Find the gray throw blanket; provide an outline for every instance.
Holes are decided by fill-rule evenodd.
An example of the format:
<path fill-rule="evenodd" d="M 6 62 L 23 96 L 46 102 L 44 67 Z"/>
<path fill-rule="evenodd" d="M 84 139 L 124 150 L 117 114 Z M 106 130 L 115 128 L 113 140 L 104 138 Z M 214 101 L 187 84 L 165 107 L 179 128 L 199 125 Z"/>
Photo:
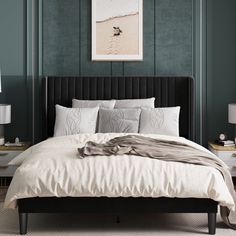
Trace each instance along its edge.
<path fill-rule="evenodd" d="M 83 148 L 78 148 L 80 158 L 83 158 L 87 156 L 96 156 L 103 155 L 101 156 L 121 155 L 134 155 L 158 159 L 160 160 L 177 162 L 188 163 L 207 166 L 215 168 L 220 171 L 224 178 L 226 184 L 236 204 L 236 195 L 234 187 L 230 173 L 225 163 L 211 154 L 180 142 L 173 141 L 169 141 L 158 139 L 135 135 L 127 135 L 112 139 L 107 142 L 103 144 L 95 143 L 90 141 L 86 143 Z M 236 230 L 236 211 L 230 212 L 228 208 L 221 206 L 221 215 L 224 222 L 230 227 Z"/>

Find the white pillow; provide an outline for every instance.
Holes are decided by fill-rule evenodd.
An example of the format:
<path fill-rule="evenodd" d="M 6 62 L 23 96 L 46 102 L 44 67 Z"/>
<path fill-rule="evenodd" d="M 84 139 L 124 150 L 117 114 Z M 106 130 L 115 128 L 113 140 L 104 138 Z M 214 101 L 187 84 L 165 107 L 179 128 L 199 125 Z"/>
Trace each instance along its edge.
<path fill-rule="evenodd" d="M 155 108 L 153 109 L 143 109 L 141 110 L 140 121 L 140 126 L 139 133 L 161 134 L 164 135 L 179 136 L 179 119 L 180 107 L 178 106 L 176 107 Z"/>
<path fill-rule="evenodd" d="M 84 100 L 72 99 L 72 107 L 75 108 L 91 108 L 98 107 L 108 109 L 113 109 L 115 105 L 115 100 Z"/>
<path fill-rule="evenodd" d="M 139 124 L 139 120 L 141 109 L 116 109 L 110 110 L 100 109 L 99 112 L 99 125 L 98 132 L 101 133 L 138 133 Z"/>
<path fill-rule="evenodd" d="M 129 99 L 115 100 L 115 107 L 113 108 L 139 108 L 143 107 L 150 108 L 154 108 L 155 106 L 155 97 L 151 97 L 153 98 L 141 99 Z"/>
<path fill-rule="evenodd" d="M 54 137 L 56 136 L 60 136 L 76 134 L 83 133 L 95 133 L 96 128 L 96 124 L 98 112 L 99 107 L 91 108 L 69 108 L 58 105 L 56 105 L 56 117 L 54 129 Z"/>

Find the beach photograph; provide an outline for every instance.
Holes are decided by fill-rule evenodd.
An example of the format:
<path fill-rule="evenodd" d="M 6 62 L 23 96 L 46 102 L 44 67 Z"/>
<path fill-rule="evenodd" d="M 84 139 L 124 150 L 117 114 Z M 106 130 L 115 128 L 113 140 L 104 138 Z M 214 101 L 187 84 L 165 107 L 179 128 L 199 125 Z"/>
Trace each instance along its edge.
<path fill-rule="evenodd" d="M 141 52 L 140 47 L 141 42 L 142 44 L 142 33 L 141 35 L 142 27 L 142 22 L 140 22 L 140 12 L 142 1 L 140 0 L 94 0 L 95 4 L 94 10 L 93 12 L 95 16 L 95 25 L 93 25 L 95 33 L 93 36 L 97 39 L 92 41 L 97 45 L 93 45 L 94 50 L 97 57 L 102 56 L 101 58 L 116 59 L 123 59 L 130 58 L 136 59 L 135 56 L 140 57 Z"/>

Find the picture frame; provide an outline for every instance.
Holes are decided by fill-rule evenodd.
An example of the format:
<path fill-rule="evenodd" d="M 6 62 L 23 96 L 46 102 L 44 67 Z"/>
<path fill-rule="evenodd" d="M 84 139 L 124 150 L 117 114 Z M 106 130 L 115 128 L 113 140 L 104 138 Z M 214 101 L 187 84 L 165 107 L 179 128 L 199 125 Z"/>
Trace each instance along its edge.
<path fill-rule="evenodd" d="M 143 61 L 143 0 L 92 0 L 92 61 Z"/>

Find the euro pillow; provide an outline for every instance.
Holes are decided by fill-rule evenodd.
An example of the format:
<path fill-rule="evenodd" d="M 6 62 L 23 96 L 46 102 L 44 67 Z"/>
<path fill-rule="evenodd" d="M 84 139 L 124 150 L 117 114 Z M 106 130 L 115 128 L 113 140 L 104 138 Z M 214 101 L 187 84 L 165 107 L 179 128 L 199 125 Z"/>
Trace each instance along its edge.
<path fill-rule="evenodd" d="M 56 117 L 54 129 L 54 137 L 59 136 L 70 135 L 74 134 L 87 133 L 95 133 L 98 111 L 99 107 L 91 108 L 69 108 L 58 105 L 55 106 L 56 110 Z"/>
<path fill-rule="evenodd" d="M 147 109 L 143 109 L 141 110 L 140 121 L 140 126 L 139 133 L 143 133 L 158 134 L 174 136 L 179 136 L 179 121 L 180 107 L 178 106 L 176 107 L 167 107 L 161 108 Z"/>
<path fill-rule="evenodd" d="M 139 109 L 115 109 L 111 110 L 101 109 L 99 111 L 99 125 L 98 132 L 101 133 L 138 133 L 139 123 L 139 119 L 141 110 Z"/>
<path fill-rule="evenodd" d="M 127 99 L 115 100 L 115 109 L 126 108 L 140 108 L 144 107 L 149 108 L 154 108 L 155 106 L 155 97 L 151 97 L 153 98 L 141 99 Z"/>
<path fill-rule="evenodd" d="M 84 100 L 72 99 L 72 107 L 75 108 L 91 108 L 98 107 L 108 109 L 113 109 L 115 105 L 115 100 Z"/>

